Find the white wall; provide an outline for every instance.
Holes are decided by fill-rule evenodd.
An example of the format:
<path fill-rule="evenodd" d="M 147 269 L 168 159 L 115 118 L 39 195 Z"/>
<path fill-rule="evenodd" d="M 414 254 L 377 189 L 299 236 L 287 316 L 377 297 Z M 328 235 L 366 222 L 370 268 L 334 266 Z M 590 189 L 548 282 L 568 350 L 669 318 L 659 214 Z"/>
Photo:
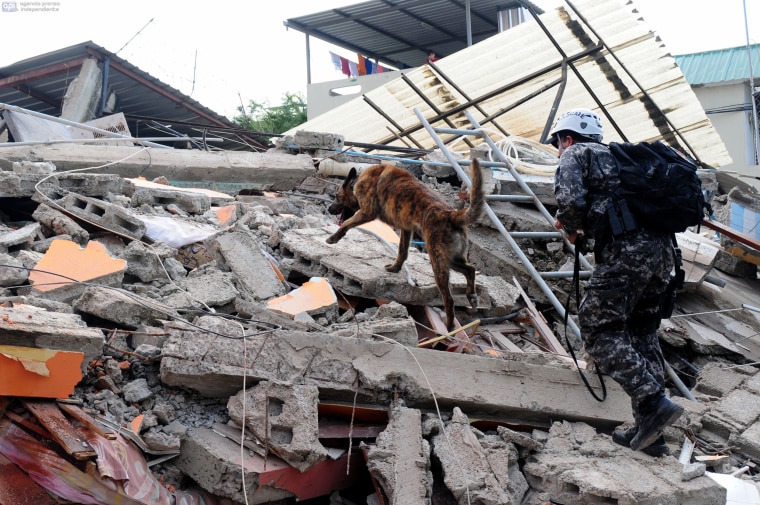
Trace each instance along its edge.
<path fill-rule="evenodd" d="M 747 111 L 714 112 L 713 109 L 750 104 L 748 84 L 740 82 L 733 82 L 707 86 L 693 87 L 694 92 L 707 113 L 708 117 L 723 141 L 734 163 L 720 167 L 721 170 L 737 172 L 750 177 L 741 177 L 742 181 L 746 182 L 760 189 L 760 180 L 754 178 L 760 176 L 760 166 L 753 164 L 752 149 L 753 151 L 751 126 L 749 122 L 752 113 Z"/>

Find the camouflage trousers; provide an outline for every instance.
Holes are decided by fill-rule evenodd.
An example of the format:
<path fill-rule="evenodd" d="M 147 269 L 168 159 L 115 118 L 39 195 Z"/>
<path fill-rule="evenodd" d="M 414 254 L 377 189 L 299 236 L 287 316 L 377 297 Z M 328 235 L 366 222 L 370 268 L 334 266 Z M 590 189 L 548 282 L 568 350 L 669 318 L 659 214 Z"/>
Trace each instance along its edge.
<path fill-rule="evenodd" d="M 637 407 L 641 400 L 664 389 L 664 373 L 662 353 L 656 331 L 660 323 L 660 312 L 664 293 L 668 284 L 674 264 L 672 243 L 669 235 L 645 230 L 639 230 L 622 238 L 612 241 L 606 245 L 585 288 L 578 314 L 585 349 L 593 359 L 598 369 L 616 381 L 631 398 L 634 416 L 638 425 L 639 417 Z"/>

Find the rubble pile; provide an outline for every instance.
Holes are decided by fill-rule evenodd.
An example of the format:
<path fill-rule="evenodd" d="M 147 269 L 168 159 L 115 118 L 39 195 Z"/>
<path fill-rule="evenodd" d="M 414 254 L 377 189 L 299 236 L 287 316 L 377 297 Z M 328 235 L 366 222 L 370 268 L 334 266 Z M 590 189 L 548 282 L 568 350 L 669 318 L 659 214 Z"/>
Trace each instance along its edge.
<path fill-rule="evenodd" d="M 392 231 L 377 224 L 349 233 L 339 245 L 324 243 L 336 227 L 325 207 L 338 184 L 315 173 L 288 192 L 229 195 L 108 174 L 60 172 L 52 161 L 3 161 L 0 179 L 0 456 L 4 467 L 0 488 L 11 489 L 26 503 L 338 503 L 444 504 L 725 503 L 728 488 L 721 478 L 756 489 L 760 451 L 757 318 L 747 310 L 721 311 L 737 305 L 736 279 L 725 288 L 701 282 L 678 298 L 680 315 L 704 312 L 703 316 L 667 320 L 660 331 L 667 357 L 694 399 L 689 399 L 673 384 L 672 394 L 688 413 L 664 434 L 673 455 L 655 459 L 611 443 L 611 429 L 632 421 L 627 396 L 608 379 L 608 399 L 600 403 L 591 398 L 560 340 L 562 326 L 544 306 L 524 269 L 493 241 L 493 231 L 485 221 L 472 229 L 473 259 L 478 265 L 478 312 L 467 315 L 463 276 L 454 273 L 451 280 L 462 328 L 452 335 L 442 330 L 438 294 L 424 250 L 411 250 L 406 270 L 390 275 L 383 267 L 395 254 Z M 568 258 L 556 241 L 530 250 L 534 261 L 561 266 Z M 493 210 L 507 223 L 539 221 L 518 204 L 496 203 Z M 291 156 L 300 168 L 303 157 L 279 151 L 272 153 L 280 166 Z M 446 196 L 459 206 L 455 189 Z M 256 166 L 266 166 L 266 152 Z"/>

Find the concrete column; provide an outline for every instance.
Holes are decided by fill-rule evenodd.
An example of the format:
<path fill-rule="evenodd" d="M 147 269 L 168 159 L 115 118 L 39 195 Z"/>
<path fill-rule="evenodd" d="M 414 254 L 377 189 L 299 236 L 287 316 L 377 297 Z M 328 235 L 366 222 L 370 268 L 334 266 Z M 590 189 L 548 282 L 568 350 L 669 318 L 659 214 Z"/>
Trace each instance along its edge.
<path fill-rule="evenodd" d="M 90 58 L 85 61 L 80 70 L 79 74 L 70 84 L 64 96 L 61 116 L 60 117 L 71 121 L 84 122 L 94 119 L 95 111 L 100 99 L 101 93 L 101 71 L 95 58 Z"/>

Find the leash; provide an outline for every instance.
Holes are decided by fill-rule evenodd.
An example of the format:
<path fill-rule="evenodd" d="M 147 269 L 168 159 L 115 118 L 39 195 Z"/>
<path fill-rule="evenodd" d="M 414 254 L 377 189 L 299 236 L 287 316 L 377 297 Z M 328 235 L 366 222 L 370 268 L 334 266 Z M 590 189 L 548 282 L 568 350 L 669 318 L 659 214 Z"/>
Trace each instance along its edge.
<path fill-rule="evenodd" d="M 578 235 L 575 241 L 574 248 L 574 268 L 572 284 L 565 307 L 564 322 L 564 335 L 568 350 L 588 391 L 597 401 L 602 402 L 606 399 L 607 393 L 606 386 L 601 373 L 597 367 L 596 371 L 602 390 L 602 394 L 601 398 L 597 395 L 588 381 L 580 367 L 576 356 L 567 334 L 567 329 L 569 314 L 569 309 L 573 293 L 575 290 L 576 304 L 580 305 L 580 259 L 581 249 L 585 249 L 586 244 L 585 239 L 582 235 Z"/>

